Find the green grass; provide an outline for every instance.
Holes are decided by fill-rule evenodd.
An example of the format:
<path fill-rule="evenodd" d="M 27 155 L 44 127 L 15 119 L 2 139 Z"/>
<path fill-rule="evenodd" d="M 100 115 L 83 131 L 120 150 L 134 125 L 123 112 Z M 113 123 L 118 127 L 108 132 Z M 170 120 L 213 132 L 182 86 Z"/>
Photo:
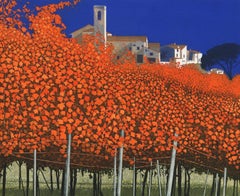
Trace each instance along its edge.
<path fill-rule="evenodd" d="M 90 188 L 86 188 L 78 189 L 76 191 L 76 196 L 92 196 L 92 188 L 88 187 Z M 52 193 L 50 190 L 46 189 L 42 189 L 41 191 L 40 189 L 40 196 L 59 196 L 61 192 L 58 190 L 54 190 Z M 23 192 L 22 190 L 14 189 L 7 189 L 6 192 L 6 196 L 24 196 Z M 200 187 L 192 187 L 191 192 L 190 190 L 190 195 L 195 196 L 202 196 L 203 192 L 203 189 Z M 127 196 L 132 196 L 132 188 L 130 187 L 123 187 L 122 191 L 122 195 Z M 113 190 L 105 187 L 102 190 L 104 196 L 112 196 L 113 194 Z M 154 196 L 159 195 L 158 189 L 155 186 L 151 191 L 151 195 Z M 232 195 L 232 189 L 230 188 L 227 189 L 227 194 L 225 195 Z M 141 191 L 140 186 L 137 190 L 137 195 L 141 195 Z M 210 189 L 208 189 L 206 195 L 210 195 Z M 147 195 L 147 192 L 148 190 L 146 186 L 146 194 L 144 195 Z M 32 190 L 30 190 L 30 195 L 32 195 Z M 222 195 L 222 194 L 223 193 L 219 194 Z M 176 195 L 177 196 L 177 192 Z"/>
<path fill-rule="evenodd" d="M 19 169 L 16 163 L 13 163 L 13 165 L 7 169 L 7 179 L 6 192 L 6 196 L 24 196 L 23 190 L 18 190 L 18 175 Z M 83 177 L 79 171 L 78 176 L 76 194 L 76 196 L 92 196 L 92 179 L 89 178 L 89 174 L 85 173 Z M 206 179 L 206 174 L 200 174 L 192 173 L 191 178 L 191 186 L 190 195 L 197 196 L 202 196 L 204 187 L 205 177 Z M 132 194 L 131 181 L 132 183 L 132 171 L 125 168 L 123 175 L 123 184 L 122 195 L 127 196 L 131 196 Z M 41 196 L 60 196 L 60 191 L 56 189 L 56 183 L 54 183 L 54 191 L 52 192 L 49 190 L 45 182 L 41 173 L 39 171 L 40 193 Z M 113 195 L 113 180 L 112 176 L 104 175 L 102 177 L 102 191 L 104 196 L 108 196 Z M 155 175 L 153 178 L 153 187 L 151 193 L 152 196 L 158 195 L 157 182 L 157 178 Z M 22 169 L 22 173 L 23 185 L 26 189 L 26 169 L 24 164 Z M 228 180 L 227 196 L 232 194 L 233 180 Z M 205 195 L 210 195 L 212 179 L 212 175 L 209 175 L 208 179 L 207 190 L 207 194 Z M 138 181 L 137 179 L 138 184 L 137 195 L 141 195 L 141 186 L 140 182 L 143 180 L 140 174 L 138 174 Z M 44 174 L 49 184 L 50 180 L 50 176 L 49 169 L 45 168 Z M 32 178 L 33 174 L 30 170 L 30 196 L 33 193 L 32 188 Z M 162 185 L 166 183 L 166 178 L 163 178 L 163 174 L 161 178 Z M 146 184 L 145 192 L 147 196 L 148 187 Z M 2 192 L 2 184 L 0 184 L 0 196 Z M 56 182 L 55 175 L 53 181 Z M 222 187 L 221 189 L 221 196 L 222 194 Z"/>

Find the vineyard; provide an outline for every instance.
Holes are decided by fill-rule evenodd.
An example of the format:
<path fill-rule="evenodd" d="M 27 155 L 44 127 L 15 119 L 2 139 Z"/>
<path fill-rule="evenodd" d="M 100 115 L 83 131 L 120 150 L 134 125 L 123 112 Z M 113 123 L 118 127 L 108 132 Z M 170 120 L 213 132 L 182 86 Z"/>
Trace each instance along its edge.
<path fill-rule="evenodd" d="M 226 76 L 213 74 L 205 75 L 194 69 L 194 65 L 179 69 L 174 65 L 150 64 L 146 62 L 142 65 L 136 65 L 130 55 L 126 57 L 126 61 L 119 63 L 115 62 L 111 46 L 105 46 L 99 39 L 86 36 L 80 45 L 74 40 L 65 36 L 63 32 L 65 27 L 56 11 L 73 4 L 66 2 L 39 7 L 33 12 L 25 6 L 20 10 L 14 9 L 16 1 L 1 1 L 0 39 L 0 169 L 15 161 L 23 161 L 33 168 L 33 150 L 37 151 L 37 167 L 48 167 L 54 169 L 64 169 L 67 156 L 67 135 L 72 134 L 70 165 L 72 169 L 82 169 L 90 171 L 105 171 L 113 169 L 114 159 L 116 150 L 124 146 L 123 157 L 123 168 L 149 169 L 151 163 L 156 164 L 157 160 L 162 165 L 170 165 L 172 149 L 176 149 L 176 162 L 180 164 L 185 168 L 194 168 L 198 171 L 223 174 L 225 167 L 229 178 L 240 180 L 240 76 L 236 76 L 231 82 Z M 25 26 L 21 21 L 22 14 L 29 20 L 29 27 Z M 124 138 L 120 134 L 120 130 L 124 130 Z M 177 142 L 177 146 L 173 145 L 173 141 Z"/>

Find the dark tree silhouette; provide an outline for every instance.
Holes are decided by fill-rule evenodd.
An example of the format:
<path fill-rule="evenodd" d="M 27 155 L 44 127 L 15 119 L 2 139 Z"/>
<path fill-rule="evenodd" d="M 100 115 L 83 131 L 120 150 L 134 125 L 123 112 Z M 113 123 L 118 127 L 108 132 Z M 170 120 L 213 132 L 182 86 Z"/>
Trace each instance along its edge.
<path fill-rule="evenodd" d="M 202 61 L 201 67 L 206 70 L 208 70 L 212 68 L 218 68 L 222 69 L 227 76 L 231 79 L 237 74 L 240 74 L 240 45 L 233 43 L 224 43 L 226 44 L 219 45 L 212 48 L 207 51 L 203 56 L 201 61 Z"/>

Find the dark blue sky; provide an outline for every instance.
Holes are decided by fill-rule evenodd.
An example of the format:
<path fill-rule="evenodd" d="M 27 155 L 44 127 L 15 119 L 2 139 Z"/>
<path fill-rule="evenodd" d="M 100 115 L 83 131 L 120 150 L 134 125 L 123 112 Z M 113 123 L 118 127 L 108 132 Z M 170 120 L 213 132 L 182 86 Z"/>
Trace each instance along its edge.
<path fill-rule="evenodd" d="M 117 0 L 83 0 L 75 7 L 67 8 L 59 13 L 67 27 L 66 33 L 70 33 L 79 28 L 87 24 L 93 24 L 93 5 L 107 5 L 107 30 L 114 35 L 147 35 L 150 42 L 160 42 L 161 45 L 172 43 L 187 44 L 189 49 L 194 49 L 203 52 L 217 45 L 228 42 L 232 42 L 240 44 L 240 0 Z"/>

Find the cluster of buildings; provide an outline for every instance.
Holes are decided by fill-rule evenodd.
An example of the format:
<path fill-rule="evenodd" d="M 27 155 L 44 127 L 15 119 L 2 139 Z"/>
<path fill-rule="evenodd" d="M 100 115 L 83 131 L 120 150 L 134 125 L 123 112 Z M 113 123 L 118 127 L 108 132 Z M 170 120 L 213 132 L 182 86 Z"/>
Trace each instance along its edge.
<path fill-rule="evenodd" d="M 145 58 L 147 58 L 149 62 L 158 63 L 164 63 L 175 62 L 180 65 L 189 64 L 200 64 L 201 62 L 202 53 L 198 51 L 192 50 L 188 50 L 186 45 L 179 45 L 175 43 L 160 47 L 160 43 L 154 43 L 150 42 L 146 36 L 115 36 L 108 32 L 107 31 L 107 11 L 106 6 L 94 6 L 94 25 L 87 25 L 71 33 L 72 37 L 80 41 L 83 35 L 95 35 L 99 32 L 101 34 L 105 43 L 112 44 L 114 47 L 114 53 L 116 54 L 116 58 L 119 59 L 127 52 L 125 51 L 130 51 L 135 57 L 137 63 L 143 63 Z"/>

